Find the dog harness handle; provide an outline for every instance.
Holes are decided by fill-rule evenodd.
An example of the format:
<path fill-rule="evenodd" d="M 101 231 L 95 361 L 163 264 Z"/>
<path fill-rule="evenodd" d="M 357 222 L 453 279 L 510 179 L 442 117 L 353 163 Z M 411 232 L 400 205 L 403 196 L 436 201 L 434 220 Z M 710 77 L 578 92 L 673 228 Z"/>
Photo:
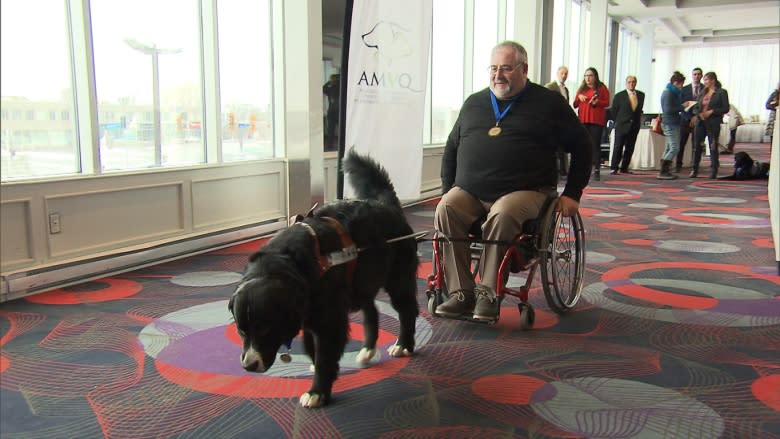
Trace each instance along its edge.
<path fill-rule="evenodd" d="M 351 238 L 346 232 L 342 225 L 336 219 L 329 217 L 319 217 L 323 220 L 330 224 L 336 231 L 341 241 L 342 248 L 336 252 L 332 252 L 326 255 L 321 254 L 320 246 L 318 237 L 311 225 L 301 221 L 296 223 L 305 227 L 313 239 L 314 253 L 318 261 L 321 276 L 330 268 L 337 265 L 346 264 L 346 279 L 348 284 L 351 284 L 359 251 Z"/>

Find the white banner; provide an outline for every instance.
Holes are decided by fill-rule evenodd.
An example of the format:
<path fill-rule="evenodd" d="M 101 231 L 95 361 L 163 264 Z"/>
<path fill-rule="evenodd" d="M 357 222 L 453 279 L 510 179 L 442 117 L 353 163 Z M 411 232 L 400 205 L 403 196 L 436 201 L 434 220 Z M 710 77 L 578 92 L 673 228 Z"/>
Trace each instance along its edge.
<path fill-rule="evenodd" d="M 432 20 L 432 0 L 355 0 L 352 13 L 347 84 L 345 149 L 353 148 L 360 152 L 371 156 L 386 168 L 401 200 L 418 199 L 420 195 L 422 162 L 422 145 L 428 61 Z M 354 197 L 353 190 L 346 181 L 344 187 L 344 198 Z"/>

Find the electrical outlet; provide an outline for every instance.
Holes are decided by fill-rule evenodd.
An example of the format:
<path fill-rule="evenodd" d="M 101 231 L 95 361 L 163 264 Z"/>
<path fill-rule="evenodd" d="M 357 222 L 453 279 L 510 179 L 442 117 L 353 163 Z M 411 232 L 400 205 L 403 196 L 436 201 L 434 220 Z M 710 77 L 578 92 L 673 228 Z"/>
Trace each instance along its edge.
<path fill-rule="evenodd" d="M 56 234 L 61 232 L 60 214 L 58 213 L 51 213 L 49 216 L 49 228 L 50 234 Z"/>

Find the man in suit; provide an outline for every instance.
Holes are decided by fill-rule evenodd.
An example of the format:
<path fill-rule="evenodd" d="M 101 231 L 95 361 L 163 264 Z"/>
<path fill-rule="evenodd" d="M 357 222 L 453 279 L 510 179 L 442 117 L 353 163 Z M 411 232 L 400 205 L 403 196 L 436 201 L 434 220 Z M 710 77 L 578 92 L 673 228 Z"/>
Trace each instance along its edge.
<path fill-rule="evenodd" d="M 681 113 L 680 137 L 678 153 L 676 157 L 675 172 L 679 173 L 682 169 L 684 152 L 686 144 L 689 138 L 693 134 L 693 130 L 696 120 L 691 122 L 693 111 L 685 111 Z M 681 102 L 696 101 L 704 88 L 701 82 L 703 72 L 701 68 L 697 67 L 692 70 L 692 83 L 684 86 L 681 91 Z"/>
<path fill-rule="evenodd" d="M 569 93 L 565 83 L 567 79 L 568 75 L 568 68 L 565 66 L 560 66 L 557 71 L 557 80 L 549 82 L 546 86 L 546 88 L 559 92 L 569 104 L 570 101 L 569 98 Z"/>
<path fill-rule="evenodd" d="M 570 103 L 568 89 L 565 83 L 568 76 L 568 68 L 565 66 L 560 66 L 557 71 L 557 80 L 552 81 L 545 85 L 546 88 L 560 93 L 567 103 Z M 561 176 L 567 176 L 568 162 L 566 153 L 559 149 L 558 154 L 558 168 Z"/>
<path fill-rule="evenodd" d="M 631 174 L 628 168 L 632 157 L 638 133 L 640 129 L 645 95 L 640 91 L 636 90 L 637 77 L 629 75 L 626 79 L 626 89 L 617 93 L 614 97 L 610 112 L 615 121 L 614 131 L 615 139 L 611 161 L 611 174 L 615 176 L 619 172 Z"/>

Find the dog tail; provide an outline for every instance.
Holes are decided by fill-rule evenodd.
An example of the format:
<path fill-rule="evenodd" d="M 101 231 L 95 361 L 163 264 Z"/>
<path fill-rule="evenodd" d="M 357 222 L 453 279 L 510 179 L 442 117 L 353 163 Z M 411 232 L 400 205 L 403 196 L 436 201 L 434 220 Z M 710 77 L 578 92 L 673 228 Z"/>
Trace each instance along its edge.
<path fill-rule="evenodd" d="M 350 149 L 343 161 L 343 169 L 355 191 L 357 199 L 376 200 L 383 204 L 399 207 L 400 209 L 401 204 L 396 194 L 394 187 L 386 170 L 374 160 L 368 156 L 358 154 L 354 149 Z"/>

